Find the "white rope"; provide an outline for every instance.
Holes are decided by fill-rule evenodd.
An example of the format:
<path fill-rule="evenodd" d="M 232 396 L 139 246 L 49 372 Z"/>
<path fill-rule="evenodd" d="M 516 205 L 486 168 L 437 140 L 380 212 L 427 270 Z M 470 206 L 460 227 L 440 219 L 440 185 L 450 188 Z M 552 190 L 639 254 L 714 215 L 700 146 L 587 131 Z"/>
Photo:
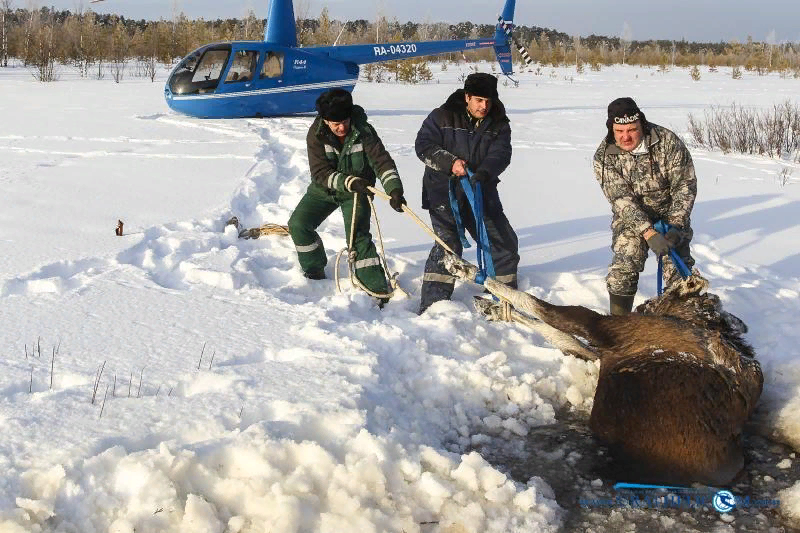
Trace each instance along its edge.
<path fill-rule="evenodd" d="M 400 287 L 397 278 L 397 273 L 390 275 L 385 256 L 381 233 L 377 216 L 372 199 L 368 197 L 377 228 L 381 252 L 382 265 L 393 292 L 384 295 L 372 292 L 362 284 L 355 275 L 353 265 L 355 260 L 349 260 L 350 268 L 350 280 L 353 285 L 361 289 L 371 296 L 378 298 L 389 298 L 397 292 L 408 296 L 407 292 Z M 402 207 L 403 212 L 410 216 L 412 220 L 430 235 L 439 245 L 452 254 L 456 255 L 454 251 L 417 215 L 404 203 Z M 357 194 L 354 202 L 353 215 L 351 223 L 350 243 L 349 248 L 345 248 L 339 251 L 336 257 L 334 268 L 337 292 L 341 292 L 339 269 L 339 262 L 344 253 L 352 250 L 355 224 L 355 211 L 357 204 Z M 379 198 L 389 201 L 391 196 L 373 187 L 366 187 L 369 191 Z"/>
<path fill-rule="evenodd" d="M 340 258 L 347 252 L 348 260 L 349 279 L 352 285 L 362 290 L 372 297 L 383 299 L 391 299 L 397 292 L 408 297 L 408 293 L 400 287 L 397 278 L 397 273 L 391 275 L 385 256 L 385 251 L 378 217 L 371 197 L 367 196 L 378 235 L 378 240 L 380 247 L 379 262 L 391 287 L 391 291 L 387 293 L 378 293 L 367 288 L 358 278 L 355 271 L 356 255 L 354 244 L 358 199 L 359 193 L 355 193 L 351 221 L 349 246 L 339 251 L 336 257 L 334 269 L 337 292 L 341 292 L 339 269 Z M 367 187 L 372 192 L 378 193 L 377 188 Z M 387 195 L 379 194 L 379 196 L 388 199 Z"/>
<path fill-rule="evenodd" d="M 441 245 L 444 249 L 453 254 L 456 255 L 450 247 L 436 235 L 434 231 L 423 221 L 404 203 L 402 207 L 404 213 L 408 214 L 414 221 L 430 235 L 431 235 L 436 242 Z M 372 187 L 368 187 L 368 190 L 376 196 L 389 201 L 390 199 L 389 195 Z"/>

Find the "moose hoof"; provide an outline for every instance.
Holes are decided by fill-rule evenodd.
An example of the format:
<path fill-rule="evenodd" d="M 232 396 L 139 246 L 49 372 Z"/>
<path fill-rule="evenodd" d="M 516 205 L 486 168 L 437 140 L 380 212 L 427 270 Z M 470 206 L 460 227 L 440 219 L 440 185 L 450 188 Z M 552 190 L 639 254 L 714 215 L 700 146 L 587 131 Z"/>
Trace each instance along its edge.
<path fill-rule="evenodd" d="M 448 252 L 441 261 L 441 262 L 448 272 L 457 278 L 463 280 L 473 281 L 477 274 L 477 267 L 462 259 L 455 255 Z"/>

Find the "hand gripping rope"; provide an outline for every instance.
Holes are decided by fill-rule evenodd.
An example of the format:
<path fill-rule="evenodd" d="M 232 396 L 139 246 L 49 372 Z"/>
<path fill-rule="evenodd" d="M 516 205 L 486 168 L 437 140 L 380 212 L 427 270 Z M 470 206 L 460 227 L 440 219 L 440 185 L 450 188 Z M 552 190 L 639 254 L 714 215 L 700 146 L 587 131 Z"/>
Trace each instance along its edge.
<path fill-rule="evenodd" d="M 687 279 L 691 274 L 691 272 L 679 255 L 671 246 L 669 252 L 670 257 L 683 279 Z M 663 293 L 663 256 L 659 256 L 658 259 L 657 282 L 657 290 L 659 296 Z M 673 227 L 662 220 L 658 220 L 653 226 L 656 231 L 664 235 Z"/>
<path fill-rule="evenodd" d="M 487 277 L 496 278 L 491 253 L 491 246 L 483 217 L 483 199 L 481 182 L 475 183 L 474 188 L 469 179 L 474 174 L 467 169 L 467 177 L 462 177 L 460 181 L 474 215 L 476 229 L 477 259 L 478 271 L 476 275 L 475 282 L 482 285 Z M 456 181 L 451 179 L 449 185 L 449 193 L 451 208 L 456 224 L 459 237 L 464 248 L 471 247 L 465 235 L 465 231 L 456 196 Z"/>

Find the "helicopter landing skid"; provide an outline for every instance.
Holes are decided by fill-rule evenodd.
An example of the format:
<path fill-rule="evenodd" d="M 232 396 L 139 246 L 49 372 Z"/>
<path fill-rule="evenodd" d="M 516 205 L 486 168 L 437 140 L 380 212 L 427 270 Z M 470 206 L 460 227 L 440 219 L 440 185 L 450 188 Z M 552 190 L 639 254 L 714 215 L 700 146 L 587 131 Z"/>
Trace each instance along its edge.
<path fill-rule="evenodd" d="M 515 88 L 518 87 L 519 83 L 519 81 L 515 79 L 509 74 L 504 74 L 514 85 Z"/>

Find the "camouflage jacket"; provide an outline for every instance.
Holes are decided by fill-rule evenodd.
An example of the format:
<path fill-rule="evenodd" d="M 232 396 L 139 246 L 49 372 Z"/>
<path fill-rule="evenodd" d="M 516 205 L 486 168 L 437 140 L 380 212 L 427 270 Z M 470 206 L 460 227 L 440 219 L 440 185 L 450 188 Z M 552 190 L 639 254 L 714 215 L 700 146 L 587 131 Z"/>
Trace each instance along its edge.
<path fill-rule="evenodd" d="M 638 233 L 642 233 L 656 221 L 664 220 L 671 225 L 687 229 L 690 224 L 690 217 L 697 192 L 697 183 L 691 155 L 679 137 L 668 129 L 650 123 L 650 132 L 644 137 L 642 146 L 631 152 L 622 151 L 616 144 L 609 144 L 605 138 L 594 155 L 593 166 L 595 176 L 612 207 L 613 216 L 612 227 L 621 224 Z"/>
<path fill-rule="evenodd" d="M 376 131 L 369 123 L 363 109 L 355 104 L 352 114 L 349 133 L 342 142 L 334 135 L 321 117 L 317 116 L 307 134 L 307 148 L 310 170 L 313 182 L 331 192 L 347 192 L 347 177 L 354 176 L 365 178 L 373 187 L 379 179 L 387 195 L 396 189 L 403 193 L 402 184 L 394 161 L 384 146 Z"/>

